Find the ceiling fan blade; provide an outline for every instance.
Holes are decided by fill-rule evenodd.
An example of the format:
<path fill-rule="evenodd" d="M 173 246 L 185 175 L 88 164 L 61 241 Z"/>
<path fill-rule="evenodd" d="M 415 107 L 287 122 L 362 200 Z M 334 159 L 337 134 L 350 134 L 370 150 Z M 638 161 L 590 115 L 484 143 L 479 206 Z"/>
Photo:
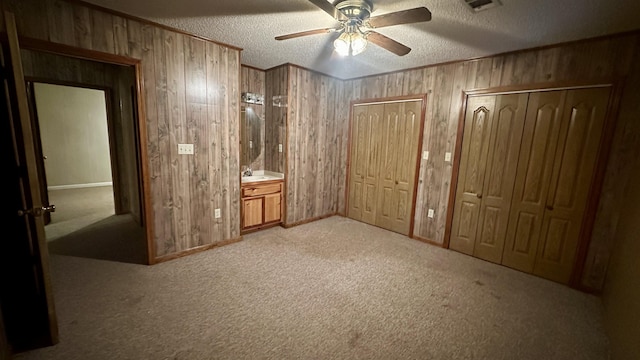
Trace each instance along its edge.
<path fill-rule="evenodd" d="M 275 37 L 276 40 L 285 40 L 304 36 L 320 34 L 326 33 L 330 33 L 339 30 L 335 28 L 325 28 L 323 29 L 318 29 L 288 34 Z"/>
<path fill-rule="evenodd" d="M 308 0 L 312 3 L 339 21 L 344 21 L 349 19 L 339 10 L 333 5 L 326 0 Z"/>
<path fill-rule="evenodd" d="M 397 55 L 402 56 L 408 54 L 411 50 L 410 48 L 400 43 L 381 34 L 374 31 L 370 31 L 367 35 L 367 40 L 372 43 L 377 45 Z"/>
<path fill-rule="evenodd" d="M 417 8 L 390 13 L 372 17 L 368 19 L 368 25 L 373 28 L 378 28 L 395 25 L 405 24 L 429 21 L 431 20 L 431 13 L 425 6 Z"/>

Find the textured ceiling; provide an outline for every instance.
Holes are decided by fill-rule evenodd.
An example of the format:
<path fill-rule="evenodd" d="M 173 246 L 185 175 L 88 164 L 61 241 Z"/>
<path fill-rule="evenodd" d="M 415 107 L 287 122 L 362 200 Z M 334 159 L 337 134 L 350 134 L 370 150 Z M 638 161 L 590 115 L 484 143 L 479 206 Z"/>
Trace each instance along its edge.
<path fill-rule="evenodd" d="M 242 64 L 267 69 L 286 63 L 291 63 L 344 79 L 370 75 L 450 61 L 474 58 L 499 53 L 626 31 L 640 28 L 640 0 L 502 0 L 502 6 L 474 14 L 461 0 L 374 0 L 373 16 L 425 5 L 432 13 L 432 21 L 422 23 L 385 27 L 377 31 L 413 49 L 408 55 L 400 57 L 372 44 L 360 55 L 353 57 L 340 57 L 333 53 L 332 42 L 337 34 L 322 34 L 280 41 L 275 41 L 274 37 L 290 33 L 336 26 L 338 22 L 307 0 L 87 0 L 92 3 L 205 37 L 213 40 L 242 48 Z"/>

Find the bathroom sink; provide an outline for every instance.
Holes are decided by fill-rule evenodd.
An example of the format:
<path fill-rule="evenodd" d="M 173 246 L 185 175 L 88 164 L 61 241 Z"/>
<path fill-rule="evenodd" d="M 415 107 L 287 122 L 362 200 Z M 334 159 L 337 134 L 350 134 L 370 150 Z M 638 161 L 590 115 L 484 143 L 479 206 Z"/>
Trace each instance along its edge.
<path fill-rule="evenodd" d="M 253 175 L 249 176 L 241 176 L 241 182 L 243 183 L 260 181 L 277 180 L 283 179 L 284 177 L 282 173 L 278 173 L 267 171 L 257 170 L 259 171 L 254 171 Z"/>

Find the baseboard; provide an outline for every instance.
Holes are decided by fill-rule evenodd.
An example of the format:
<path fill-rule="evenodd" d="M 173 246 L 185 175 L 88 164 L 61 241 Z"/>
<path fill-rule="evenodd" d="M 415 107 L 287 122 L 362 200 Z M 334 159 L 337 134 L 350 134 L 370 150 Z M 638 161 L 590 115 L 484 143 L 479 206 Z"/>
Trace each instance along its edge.
<path fill-rule="evenodd" d="M 415 235 L 414 235 L 410 238 L 435 246 L 445 248 L 445 245 L 441 243 Z"/>
<path fill-rule="evenodd" d="M 111 186 L 114 184 L 111 182 L 99 182 L 97 183 L 73 184 L 65 185 L 52 186 L 48 186 L 47 189 L 48 191 L 55 190 L 73 189 L 82 188 L 98 187 L 107 186 Z"/>
<path fill-rule="evenodd" d="M 316 221 L 334 216 L 339 215 L 336 213 L 330 213 L 332 214 L 328 214 L 300 221 L 292 223 L 286 224 L 281 225 L 285 228 L 290 228 L 292 227 L 301 225 Z"/>
<path fill-rule="evenodd" d="M 231 244 L 236 243 L 242 240 L 242 235 L 241 237 L 226 240 L 211 244 L 204 245 L 189 249 L 181 252 L 175 253 L 170 254 L 157 257 L 152 261 L 150 265 L 168 261 L 176 259 L 182 257 L 205 251 L 215 248 Z"/>

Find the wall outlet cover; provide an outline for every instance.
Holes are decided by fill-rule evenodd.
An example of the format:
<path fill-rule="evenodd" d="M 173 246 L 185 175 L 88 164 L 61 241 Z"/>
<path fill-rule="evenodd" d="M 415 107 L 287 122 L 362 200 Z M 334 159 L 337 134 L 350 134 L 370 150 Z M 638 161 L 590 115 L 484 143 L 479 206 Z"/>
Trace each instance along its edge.
<path fill-rule="evenodd" d="M 215 218 L 220 218 L 221 216 L 221 209 L 218 208 L 214 210 L 214 214 Z"/>
<path fill-rule="evenodd" d="M 451 154 L 450 152 L 446 152 L 445 155 L 445 162 L 450 162 L 451 160 Z"/>
<path fill-rule="evenodd" d="M 193 154 L 194 152 L 194 148 L 193 144 L 178 144 L 178 154 Z"/>
<path fill-rule="evenodd" d="M 434 216 L 434 209 L 428 209 L 428 215 L 426 215 L 430 218 L 433 218 Z"/>

